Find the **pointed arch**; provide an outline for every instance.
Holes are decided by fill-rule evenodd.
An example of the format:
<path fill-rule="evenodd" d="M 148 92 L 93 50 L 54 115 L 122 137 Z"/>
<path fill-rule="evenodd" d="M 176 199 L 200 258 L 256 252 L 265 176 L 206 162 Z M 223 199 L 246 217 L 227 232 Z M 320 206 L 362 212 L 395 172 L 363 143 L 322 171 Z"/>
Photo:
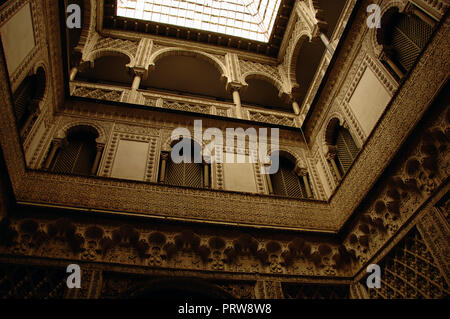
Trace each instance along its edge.
<path fill-rule="evenodd" d="M 286 64 L 287 68 L 288 79 L 291 84 L 293 89 L 299 86 L 296 77 L 296 72 L 297 62 L 300 51 L 306 40 L 309 42 L 312 40 L 311 34 L 308 31 L 304 30 L 297 35 L 293 41 L 294 44 L 288 56 L 288 59 Z"/>
<path fill-rule="evenodd" d="M 251 71 L 244 73 L 242 76 L 242 81 L 246 87 L 247 85 L 248 87 L 247 79 L 257 79 L 265 81 L 269 83 L 278 89 L 278 96 L 281 98 L 286 93 L 284 89 L 283 84 L 280 80 L 267 73 L 259 71 Z"/>
<path fill-rule="evenodd" d="M 95 50 L 89 53 L 84 60 L 90 62 L 91 67 L 94 67 L 95 60 L 96 60 L 102 57 L 115 56 L 123 57 L 124 56 L 128 57 L 129 61 L 130 62 L 124 66 L 129 67 L 131 67 L 134 63 L 134 56 L 129 52 L 125 50 L 116 48 L 103 48 L 105 49 L 101 49 Z"/>
<path fill-rule="evenodd" d="M 161 59 L 168 56 L 187 56 L 196 57 L 201 59 L 211 64 L 216 68 L 220 75 L 222 81 L 224 81 L 228 78 L 228 74 L 226 66 L 216 57 L 210 54 L 201 51 L 185 49 L 181 48 L 165 48 L 156 51 L 150 56 L 149 61 L 149 68 L 152 69 L 156 67 L 156 63 Z"/>

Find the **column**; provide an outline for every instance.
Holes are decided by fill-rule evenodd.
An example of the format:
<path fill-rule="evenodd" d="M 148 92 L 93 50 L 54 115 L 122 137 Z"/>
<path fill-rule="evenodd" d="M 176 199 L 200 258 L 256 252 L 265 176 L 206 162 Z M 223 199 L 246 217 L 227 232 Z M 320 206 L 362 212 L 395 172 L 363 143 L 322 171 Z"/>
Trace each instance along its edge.
<path fill-rule="evenodd" d="M 320 38 L 328 51 L 333 55 L 335 51 L 331 44 L 329 43 L 329 39 L 327 37 L 324 33 L 321 33 L 320 36 Z"/>
<path fill-rule="evenodd" d="M 399 78 L 402 78 L 404 75 L 403 71 L 398 67 L 394 61 L 392 61 L 390 57 L 386 54 L 384 54 L 382 59 L 387 62 L 391 69 L 396 73 Z"/>
<path fill-rule="evenodd" d="M 93 166 L 92 165 L 91 175 L 97 175 L 98 168 L 100 163 L 101 156 L 103 152 L 104 146 L 103 144 L 98 144 L 97 147 L 97 151 Z"/>
<path fill-rule="evenodd" d="M 307 198 L 311 198 L 312 197 L 312 193 L 308 177 L 308 173 L 306 173 L 302 175 L 303 181 L 305 186 Z"/>
<path fill-rule="evenodd" d="M 144 71 L 140 69 L 134 69 L 134 73 L 135 75 L 132 84 L 130 94 L 129 92 L 128 102 L 133 103 L 137 103 L 138 92 L 141 82 L 142 79 L 144 75 Z"/>
<path fill-rule="evenodd" d="M 338 179 L 339 181 L 342 177 L 335 161 L 334 157 L 330 157 L 329 160 Z"/>
<path fill-rule="evenodd" d="M 299 115 L 300 113 L 300 108 L 298 103 L 294 100 L 292 103 L 293 110 L 296 115 Z"/>
<path fill-rule="evenodd" d="M 297 175 L 302 177 L 303 183 L 305 187 L 306 195 L 307 198 L 311 198 L 312 197 L 312 193 L 309 182 L 308 177 L 308 169 L 305 167 L 296 166 L 295 169 L 295 171 Z"/>
<path fill-rule="evenodd" d="M 47 157 L 44 163 L 43 168 L 43 169 L 48 170 L 54 158 L 57 151 L 62 144 L 62 140 L 60 139 L 54 139 L 51 145 L 51 148 Z"/>
<path fill-rule="evenodd" d="M 266 179 L 266 181 L 268 188 L 269 194 L 273 194 L 274 193 L 273 188 L 272 182 L 271 181 L 270 174 L 264 174 Z"/>
<path fill-rule="evenodd" d="M 167 161 L 169 154 L 168 152 L 162 152 L 161 155 L 161 164 L 160 168 L 159 181 L 160 183 L 164 183 L 165 181 L 165 177 L 166 167 Z"/>
<path fill-rule="evenodd" d="M 209 182 L 209 164 L 204 162 L 203 164 L 204 174 L 203 179 L 204 177 L 204 186 L 205 188 L 209 188 L 210 187 Z"/>
<path fill-rule="evenodd" d="M 237 118 L 241 119 L 243 118 L 242 113 L 242 106 L 239 91 L 239 87 L 235 86 L 232 87 L 233 93 L 233 99 L 236 109 L 236 114 Z"/>
<path fill-rule="evenodd" d="M 78 68 L 77 67 L 73 67 L 70 72 L 70 81 L 74 81 L 76 76 L 78 72 Z"/>
<path fill-rule="evenodd" d="M 132 85 L 132 90 L 134 91 L 138 90 L 141 82 L 141 76 L 137 74 L 135 74 Z"/>

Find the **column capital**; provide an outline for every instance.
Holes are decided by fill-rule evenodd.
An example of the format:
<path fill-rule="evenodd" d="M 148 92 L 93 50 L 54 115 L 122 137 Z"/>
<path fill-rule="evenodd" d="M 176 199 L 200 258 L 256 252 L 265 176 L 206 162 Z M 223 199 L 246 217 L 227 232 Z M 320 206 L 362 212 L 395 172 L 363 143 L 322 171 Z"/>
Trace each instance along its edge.
<path fill-rule="evenodd" d="M 142 79 L 146 79 L 148 75 L 148 69 L 146 69 L 142 67 L 133 67 L 132 70 L 135 76 L 139 76 Z"/>
<path fill-rule="evenodd" d="M 228 92 L 239 91 L 237 92 L 243 91 L 246 87 L 245 85 L 239 82 L 228 82 L 226 85 L 226 89 Z"/>
<path fill-rule="evenodd" d="M 103 151 L 103 150 L 105 146 L 105 144 L 103 143 L 97 143 L 96 148 L 97 152 L 102 151 Z"/>
<path fill-rule="evenodd" d="M 53 145 L 60 147 L 61 146 L 64 144 L 64 138 L 56 137 L 58 138 L 53 138 L 52 143 L 53 141 Z"/>
<path fill-rule="evenodd" d="M 162 153 L 161 151 L 161 159 L 163 160 L 167 160 L 169 157 L 169 152 L 167 152 L 163 151 Z"/>
<path fill-rule="evenodd" d="M 332 145 L 326 144 L 324 146 L 324 153 L 327 160 L 330 160 L 335 158 L 337 151 L 337 147 Z"/>
<path fill-rule="evenodd" d="M 301 167 L 303 166 L 296 165 L 295 169 L 294 167 L 294 172 L 299 176 L 306 176 L 308 173 L 308 169 L 305 167 Z"/>

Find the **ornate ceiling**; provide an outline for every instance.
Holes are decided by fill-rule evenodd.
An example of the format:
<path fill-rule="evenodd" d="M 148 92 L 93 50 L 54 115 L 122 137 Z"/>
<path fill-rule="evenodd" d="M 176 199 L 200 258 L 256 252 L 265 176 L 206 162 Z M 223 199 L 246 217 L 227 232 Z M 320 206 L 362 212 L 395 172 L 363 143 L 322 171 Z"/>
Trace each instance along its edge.
<path fill-rule="evenodd" d="M 274 1 L 264 0 L 255 1 L 245 0 L 229 0 L 225 1 L 211 0 L 205 1 L 193 0 L 185 1 L 173 0 L 169 1 L 155 0 L 105 0 L 103 14 L 103 28 L 140 32 L 227 47 L 275 57 L 278 53 L 295 1 L 291 0 L 278 0 Z"/>
<path fill-rule="evenodd" d="M 241 0 L 167 0 L 117 0 L 117 16 L 126 17 L 139 20 L 152 21 L 158 23 L 170 24 L 174 26 L 185 27 L 245 38 L 252 40 L 264 42 L 268 42 L 273 28 L 281 0 L 261 0 L 257 1 Z"/>

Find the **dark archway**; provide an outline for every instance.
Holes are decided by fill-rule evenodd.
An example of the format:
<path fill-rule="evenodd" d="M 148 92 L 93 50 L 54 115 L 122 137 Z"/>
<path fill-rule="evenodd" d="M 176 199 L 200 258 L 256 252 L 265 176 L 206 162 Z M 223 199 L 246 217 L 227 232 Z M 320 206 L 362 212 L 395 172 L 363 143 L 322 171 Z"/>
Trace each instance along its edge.
<path fill-rule="evenodd" d="M 120 296 L 123 299 L 140 299 L 163 300 L 181 300 L 204 299 L 234 299 L 233 296 L 224 290 L 217 286 L 202 280 L 185 278 L 176 278 L 172 279 L 159 279 L 145 282 L 131 289 Z"/>
<path fill-rule="evenodd" d="M 246 80 L 248 87 L 241 94 L 241 99 L 243 104 L 255 105 L 264 108 L 273 109 L 288 112 L 293 112 L 292 105 L 282 100 L 279 96 L 279 90 L 271 83 L 267 80 L 262 79 L 258 78 L 252 78 L 249 76 Z"/>
<path fill-rule="evenodd" d="M 212 63 L 200 57 L 193 55 L 167 55 L 157 60 L 155 67 L 148 75 L 148 78 L 142 81 L 141 86 L 142 89 L 158 89 L 168 91 L 179 94 L 196 95 L 222 100 L 227 100 L 231 101 L 231 95 L 225 91 L 225 85 L 222 81 L 220 72 Z"/>
<path fill-rule="evenodd" d="M 130 87 L 134 76 L 126 66 L 126 65 L 130 63 L 130 59 L 127 55 L 118 53 L 115 55 L 101 56 L 94 61 L 94 68 L 87 67 L 83 67 L 77 75 L 77 80 L 94 83 L 104 84 L 121 85 Z"/>

